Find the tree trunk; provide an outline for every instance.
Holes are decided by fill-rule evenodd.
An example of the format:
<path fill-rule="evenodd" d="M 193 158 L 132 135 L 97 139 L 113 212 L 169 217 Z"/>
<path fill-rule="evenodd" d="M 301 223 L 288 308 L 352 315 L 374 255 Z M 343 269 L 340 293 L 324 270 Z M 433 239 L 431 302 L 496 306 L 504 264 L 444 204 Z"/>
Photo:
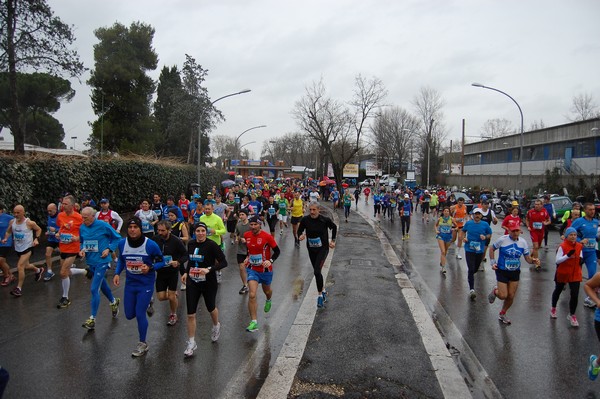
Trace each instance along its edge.
<path fill-rule="evenodd" d="M 7 0 L 7 49 L 9 72 L 9 81 L 10 111 L 9 115 L 10 123 L 10 128 L 14 138 L 14 150 L 16 154 L 24 154 L 24 138 L 21 126 L 19 105 L 18 100 L 17 83 L 16 59 L 14 38 L 16 27 L 16 12 L 17 0 Z"/>

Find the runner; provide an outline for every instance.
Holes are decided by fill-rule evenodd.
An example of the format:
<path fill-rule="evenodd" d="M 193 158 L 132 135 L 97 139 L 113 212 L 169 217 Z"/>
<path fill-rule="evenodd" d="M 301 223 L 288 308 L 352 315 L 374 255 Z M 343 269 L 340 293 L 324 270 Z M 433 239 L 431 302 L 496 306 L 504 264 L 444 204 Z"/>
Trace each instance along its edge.
<path fill-rule="evenodd" d="M 13 245 L 12 235 L 10 235 L 5 243 L 0 240 L 0 267 L 3 273 L 3 279 L 1 283 L 0 281 L 0 286 L 8 286 L 17 279 L 11 274 L 10 267 L 7 262 L 7 258 Z M 12 215 L 5 213 L 5 205 L 2 203 L 0 203 L 0 237 L 4 237 L 10 223 L 10 221 L 14 219 Z"/>
<path fill-rule="evenodd" d="M 267 299 L 264 306 L 264 312 L 267 313 L 270 311 L 272 304 L 271 300 L 272 296 L 271 284 L 273 276 L 273 264 L 280 254 L 280 249 L 272 236 L 261 230 L 261 226 L 257 216 L 255 215 L 249 218 L 250 230 L 243 235 L 248 249 L 248 256 L 245 262 L 247 266 L 247 278 L 249 290 L 249 294 L 248 307 L 251 319 L 246 331 L 253 332 L 258 331 L 257 314 L 257 292 L 258 286 L 260 283 Z"/>
<path fill-rule="evenodd" d="M 151 209 L 157 216 L 158 221 L 163 219 L 163 210 L 164 206 L 161 201 L 161 198 L 159 194 L 155 193 L 153 196 L 153 201 L 151 205 Z"/>
<path fill-rule="evenodd" d="M 39 281 L 42 277 L 44 270 L 43 266 L 39 268 L 29 263 L 30 258 L 33 252 L 34 247 L 39 244 L 39 239 L 42 233 L 42 229 L 33 221 L 25 217 L 25 208 L 21 205 L 16 205 L 13 210 L 14 219 L 10 220 L 2 242 L 4 244 L 8 243 L 8 238 L 12 233 L 12 239 L 15 251 L 18 256 L 17 266 L 18 272 L 18 279 L 17 286 L 9 293 L 16 297 L 22 296 L 22 288 L 25 278 L 25 269 L 35 270 L 35 281 Z"/>
<path fill-rule="evenodd" d="M 250 226 L 248 220 L 248 214 L 247 210 L 239 210 L 239 220 L 235 229 L 235 241 L 237 244 L 237 253 L 236 255 L 239 268 L 240 277 L 242 281 L 243 285 L 238 294 L 244 294 L 248 293 L 247 276 L 245 261 L 248 253 L 244 234 L 248 231 L 250 231 Z"/>
<path fill-rule="evenodd" d="M 235 228 L 237 224 L 238 220 L 239 203 L 235 201 L 235 196 L 233 192 L 228 192 L 226 204 L 228 208 L 227 213 L 227 221 L 226 226 L 227 230 L 230 234 L 231 244 L 234 244 L 235 236 Z"/>
<path fill-rule="evenodd" d="M 363 193 L 365 196 L 365 204 L 369 205 L 368 204 L 368 201 L 370 193 L 371 193 L 371 189 L 369 187 L 365 187 L 363 191 Z"/>
<path fill-rule="evenodd" d="M 554 279 L 555 283 L 555 288 L 552 294 L 551 318 L 556 320 L 557 316 L 556 307 L 560 296 L 567 283 L 569 284 L 570 293 L 569 310 L 567 317 L 572 327 L 578 327 L 579 324 L 575 314 L 578 303 L 579 290 L 582 279 L 581 261 L 583 245 L 577 242 L 577 232 L 574 228 L 570 227 L 565 232 L 566 238 L 560 245 L 556 254 L 556 262 L 557 268 Z"/>
<path fill-rule="evenodd" d="M 188 339 L 184 353 L 184 357 L 192 357 L 197 347 L 195 340 L 196 323 L 196 313 L 200 297 L 203 296 L 205 305 L 212 319 L 212 327 L 211 338 L 212 342 L 216 342 L 220 335 L 219 313 L 216 304 L 216 297 L 218 289 L 218 284 L 215 271 L 226 267 L 227 263 L 224 253 L 216 242 L 207 238 L 207 234 L 211 229 L 202 221 L 194 226 L 195 239 L 188 244 L 188 253 L 189 261 L 186 267 L 181 268 L 183 274 L 180 281 L 188 286 L 186 292 L 187 314 L 187 325 Z M 213 203 L 206 203 L 205 208 L 210 208 L 212 213 Z"/>
<path fill-rule="evenodd" d="M 289 208 L 289 204 L 288 200 L 284 197 L 283 196 L 277 201 L 278 203 L 279 209 L 278 216 L 280 228 L 280 235 L 283 235 L 283 226 L 288 227 L 287 219 L 288 217 Z"/>
<path fill-rule="evenodd" d="M 295 190 L 294 195 L 294 199 L 292 200 L 290 205 L 291 209 L 291 221 L 293 233 L 295 241 L 295 245 L 298 249 L 300 246 L 300 242 L 298 238 L 298 224 L 304 215 L 304 201 L 300 197 L 300 192 Z"/>
<path fill-rule="evenodd" d="M 456 249 L 456 259 L 462 259 L 461 252 L 463 245 L 464 239 L 464 235 L 463 226 L 469 219 L 467 208 L 464 202 L 464 198 L 458 197 L 457 204 L 451 207 L 450 210 L 456 225 L 456 229 L 453 233 L 453 242 L 456 241 L 457 248 Z"/>
<path fill-rule="evenodd" d="M 96 220 L 96 212 L 94 208 L 90 207 L 85 207 L 81 213 L 83 223 L 80 228 L 80 249 L 79 256 L 86 261 L 88 267 L 93 276 L 90 289 L 91 293 L 91 311 L 90 316 L 81 326 L 91 331 L 95 329 L 95 322 L 100 302 L 100 290 L 104 294 L 109 301 L 113 318 L 116 318 L 119 312 L 120 299 L 114 297 L 105 277 L 107 269 L 109 269 L 111 260 L 110 253 L 115 251 L 121 237 L 110 225 L 102 221 Z"/>
<path fill-rule="evenodd" d="M 178 300 L 177 296 L 178 272 L 183 266 L 188 259 L 187 250 L 184 244 L 179 238 L 172 234 L 171 225 L 169 221 L 160 221 L 157 225 L 157 234 L 151 238 L 158 245 L 161 250 L 165 267 L 158 269 L 156 279 L 156 287 L 157 297 L 159 301 L 169 301 L 170 313 L 167 323 L 168 326 L 174 326 L 178 320 L 177 316 Z M 153 304 L 152 299 L 146 312 L 150 316 L 154 313 Z"/>
<path fill-rule="evenodd" d="M 355 209 L 358 210 L 358 205 L 361 192 L 360 188 L 357 186 L 354 191 L 353 193 L 355 201 Z"/>
<path fill-rule="evenodd" d="M 440 204 L 438 195 L 434 189 L 431 194 L 429 205 L 430 212 L 433 219 L 436 220 L 438 219 L 438 208 L 439 204 Z"/>
<path fill-rule="evenodd" d="M 348 189 L 346 189 L 342 198 L 344 209 L 345 222 L 347 223 L 348 221 L 348 217 L 350 213 L 351 205 L 353 198 Z"/>
<path fill-rule="evenodd" d="M 420 199 L 422 215 L 422 221 L 426 221 L 429 222 L 430 216 L 430 204 L 431 196 L 428 190 L 426 188 L 423 193 Z M 425 215 L 427 215 L 427 219 L 425 219 Z"/>
<path fill-rule="evenodd" d="M 163 215 L 162 220 L 170 220 L 168 215 L 169 211 L 174 211 L 176 216 L 176 221 L 180 221 L 180 222 L 184 221 L 183 215 L 180 208 L 174 203 L 174 198 L 171 194 L 167 198 L 167 202 L 165 206 L 161 209 L 163 209 Z"/>
<path fill-rule="evenodd" d="M 373 197 L 374 217 L 377 221 L 380 221 L 381 215 L 381 209 L 382 195 L 376 192 L 374 192 Z"/>
<path fill-rule="evenodd" d="M 482 208 L 475 208 L 473 211 L 473 219 L 466 222 L 462 229 L 465 234 L 465 238 L 463 240 L 465 244 L 465 253 L 468 272 L 469 295 L 472 301 L 477 297 L 474 289 L 474 275 L 479 269 L 484 253 L 484 248 L 487 241 L 491 238 L 492 232 L 490 225 L 486 222 L 482 220 Z"/>
<path fill-rule="evenodd" d="M 278 204 L 274 202 L 274 197 L 270 195 L 268 202 L 265 206 L 263 211 L 264 217 L 269 227 L 270 234 L 274 237 L 278 219 L 277 215 L 279 210 Z"/>
<path fill-rule="evenodd" d="M 155 242 L 142 235 L 142 223 L 140 219 L 134 216 L 127 223 L 127 237 L 120 240 L 118 247 L 119 251 L 118 261 L 113 280 L 115 286 L 120 286 L 120 273 L 126 268 L 126 279 L 124 293 L 124 309 L 127 320 L 136 318 L 138 330 L 139 341 L 131 356 L 138 357 L 145 355 L 149 348 L 146 340 L 148 325 L 146 314 L 154 289 L 156 275 L 155 270 L 159 269 L 164 266 L 161 250 Z"/>
<path fill-rule="evenodd" d="M 100 204 L 101 210 L 96 213 L 96 219 L 105 221 L 115 229 L 119 234 L 123 224 L 123 220 L 118 213 L 110 209 L 110 204 L 108 198 L 104 198 L 100 200 Z"/>
<path fill-rule="evenodd" d="M 506 215 L 501 225 L 504 230 L 506 235 L 510 234 L 510 230 L 509 225 L 511 223 L 516 223 L 520 226 L 522 222 L 519 213 L 519 207 L 517 201 L 513 201 L 508 215 Z"/>
<path fill-rule="evenodd" d="M 596 247 L 598 231 L 598 219 L 595 219 L 595 207 L 593 203 L 585 203 L 583 207 L 584 213 L 584 217 L 580 217 L 573 221 L 571 227 L 577 231 L 578 235 L 577 241 L 583 245 L 582 256 L 588 272 L 588 279 L 592 279 L 596 275 L 597 261 Z M 595 307 L 596 303 L 589 296 L 584 299 L 584 306 L 591 308 Z"/>
<path fill-rule="evenodd" d="M 58 309 L 65 308 L 72 304 L 69 298 L 70 280 L 70 276 L 86 274 L 86 270 L 73 267 L 74 262 L 79 255 L 80 248 L 79 241 L 80 227 L 83 222 L 81 215 L 74 210 L 75 198 L 71 195 L 65 195 L 62 200 L 62 209 L 57 218 L 57 224 L 59 228 L 57 235 L 60 241 L 59 245 L 60 255 L 60 273 L 62 288 L 62 296 L 57 306 Z"/>
<path fill-rule="evenodd" d="M 223 222 L 223 219 L 214 213 L 214 204 L 210 202 L 204 205 L 204 214 L 200 218 L 200 222 L 204 223 L 207 227 L 206 234 L 208 238 L 216 243 L 224 251 L 224 244 L 222 238 L 227 232 Z M 222 273 L 220 269 L 216 271 L 217 281 L 220 284 L 222 277 Z"/>
<path fill-rule="evenodd" d="M 596 308 L 594 316 L 594 326 L 597 338 L 600 342 L 600 299 L 599 295 L 600 291 L 600 273 L 597 273 L 585 283 L 584 288 L 587 298 L 594 302 Z M 595 381 L 600 371 L 600 362 L 597 355 L 591 355 L 588 364 L 588 376 L 590 380 Z"/>
<path fill-rule="evenodd" d="M 185 220 L 187 220 L 189 215 L 189 208 L 190 202 L 186 197 L 186 195 L 183 191 L 180 195 L 180 199 L 178 201 L 178 206 L 180 209 L 182 213 L 184 221 Z"/>
<path fill-rule="evenodd" d="M 446 258 L 448 250 L 452 242 L 452 237 L 453 233 L 456 229 L 456 225 L 451 216 L 450 215 L 450 210 L 448 207 L 444 207 L 442 214 L 438 219 L 435 224 L 436 239 L 438 240 L 438 245 L 440 249 L 440 262 L 441 272 L 445 274 L 446 270 L 447 259 Z"/>
<path fill-rule="evenodd" d="M 320 205 L 312 202 L 309 207 L 309 215 L 305 216 L 301 219 L 298 231 L 300 241 L 307 239 L 307 247 L 317 286 L 318 295 L 317 302 L 317 307 L 322 308 L 327 297 L 327 293 L 324 289 L 324 282 L 322 274 L 322 268 L 329 252 L 329 248 L 334 249 L 337 232 L 337 225 L 329 218 L 320 214 Z M 332 231 L 330 241 L 328 229 Z"/>
<path fill-rule="evenodd" d="M 544 231 L 545 225 L 551 224 L 550 216 L 544 208 L 541 200 L 536 200 L 535 203 L 534 208 L 529 210 L 526 217 L 526 225 L 529 230 L 533 246 L 532 255 L 534 258 L 538 258 L 538 252 L 544 237 Z M 541 266 L 536 264 L 536 270 L 540 271 Z"/>
<path fill-rule="evenodd" d="M 513 221 L 508 227 L 510 231 L 509 235 L 503 235 L 496 240 L 489 251 L 490 262 L 496 274 L 497 286 L 493 288 L 491 292 L 488 296 L 488 300 L 492 305 L 497 297 L 504 301 L 500 312 L 498 318 L 504 324 L 510 325 L 511 322 L 506 315 L 506 313 L 513 303 L 519 283 L 520 275 L 520 258 L 522 255 L 529 264 L 539 264 L 539 259 L 530 256 L 527 242 L 521 236 L 520 223 Z M 497 263 L 494 257 L 495 250 L 499 250 L 499 257 Z"/>
<path fill-rule="evenodd" d="M 59 239 L 56 238 L 56 234 L 59 229 L 56 223 L 58 214 L 58 210 L 56 204 L 52 203 L 47 206 L 47 219 L 46 240 L 45 256 L 46 270 L 43 280 L 46 282 L 51 280 L 55 275 L 52 269 L 52 256 L 54 251 L 58 249 Z"/>
<path fill-rule="evenodd" d="M 187 244 L 190 238 L 188 230 L 188 226 L 185 222 L 178 220 L 177 211 L 175 208 L 171 208 L 167 214 L 167 221 L 169 221 L 171 225 L 171 233 L 177 237 L 177 238 L 181 239 L 184 245 L 188 245 Z"/>
<path fill-rule="evenodd" d="M 155 225 L 159 220 L 155 212 L 150 209 L 150 205 L 148 200 L 144 199 L 141 203 L 140 207 L 142 208 L 135 212 L 135 216 L 139 217 L 142 222 L 142 232 L 145 237 L 150 238 L 154 236 L 155 229 Z"/>
<path fill-rule="evenodd" d="M 412 214 L 412 202 L 408 194 L 404 194 L 404 200 L 400 206 L 400 212 L 402 232 L 402 240 L 408 240 L 410 237 L 409 233 L 410 229 L 410 225 Z"/>
<path fill-rule="evenodd" d="M 543 206 L 544 208 L 547 212 L 551 219 L 551 221 L 556 220 L 556 214 L 554 206 L 551 202 L 550 199 L 550 195 L 546 195 L 542 198 L 544 199 Z M 551 227 L 551 224 L 544 226 L 544 245 L 547 251 L 548 243 L 548 237 L 549 231 L 552 226 Z"/>
<path fill-rule="evenodd" d="M 333 204 L 333 208 L 336 212 L 339 206 L 340 198 L 340 193 L 335 186 L 334 186 L 329 196 L 329 198 L 332 202 Z M 311 201 L 312 203 L 312 198 Z"/>
<path fill-rule="evenodd" d="M 490 203 L 486 196 L 483 195 L 478 208 L 482 210 L 482 220 L 488 223 L 491 227 L 492 223 L 495 225 L 499 222 L 496 216 L 494 211 L 489 207 Z M 486 254 L 491 241 L 491 237 L 486 240 L 485 245 L 482 262 L 479 267 L 479 271 L 485 271 L 483 264 L 486 260 Z"/>

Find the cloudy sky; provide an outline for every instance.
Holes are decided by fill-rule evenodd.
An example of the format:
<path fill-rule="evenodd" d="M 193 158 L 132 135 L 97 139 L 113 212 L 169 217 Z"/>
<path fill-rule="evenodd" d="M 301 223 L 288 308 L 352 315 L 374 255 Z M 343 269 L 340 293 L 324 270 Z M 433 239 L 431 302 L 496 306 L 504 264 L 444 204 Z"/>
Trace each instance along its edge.
<path fill-rule="evenodd" d="M 163 65 L 182 65 L 186 52 L 209 71 L 206 84 L 212 99 L 247 88 L 253 92 L 220 101 L 217 105 L 228 119 L 210 134 L 237 135 L 248 128 L 265 124 L 267 128 L 253 130 L 242 137 L 240 142 L 258 141 L 246 147 L 259 156 L 263 140 L 298 130 L 290 112 L 307 85 L 322 78 L 331 96 L 341 100 L 350 100 L 355 75 L 376 76 L 382 80 L 389 92 L 387 103 L 411 109 L 411 101 L 423 85 L 439 90 L 446 103 L 444 110 L 449 137 L 456 140 L 460 137 L 461 119 L 466 119 L 467 135 L 478 135 L 484 122 L 493 118 L 507 118 L 516 128 L 519 124 L 518 110 L 508 98 L 492 91 L 471 87 L 471 82 L 479 82 L 507 92 L 517 100 L 523 109 L 526 127 L 540 119 L 548 126 L 566 123 L 573 95 L 590 92 L 600 104 L 600 2 L 596 0 L 559 1 L 555 0 L 410 0 L 257 0 L 161 0 L 47 0 L 57 16 L 75 27 L 76 46 L 87 68 L 93 69 L 94 28 L 110 26 L 117 21 L 127 25 L 134 21 L 142 21 L 155 27 L 154 47 L 159 57 L 159 67 L 151 75 L 156 80 Z M 73 145 L 70 137 L 77 136 L 76 148 L 81 150 L 89 134 L 88 121 L 96 119 L 91 110 L 86 73 L 81 82 L 73 81 L 77 95 L 55 115 L 65 127 L 67 145 Z"/>

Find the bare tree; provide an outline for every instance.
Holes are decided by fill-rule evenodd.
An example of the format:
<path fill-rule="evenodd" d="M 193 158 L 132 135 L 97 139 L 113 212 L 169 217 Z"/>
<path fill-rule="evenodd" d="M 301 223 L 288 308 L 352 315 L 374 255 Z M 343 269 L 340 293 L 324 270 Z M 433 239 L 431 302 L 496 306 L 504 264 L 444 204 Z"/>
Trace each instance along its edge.
<path fill-rule="evenodd" d="M 317 162 L 317 156 L 315 156 L 315 148 L 319 147 L 313 139 L 307 139 L 306 135 L 299 132 L 294 133 L 288 133 L 282 137 L 265 141 L 262 148 L 261 157 L 269 156 L 276 160 L 282 160 L 287 165 L 300 165 L 310 167 L 315 167 Z"/>
<path fill-rule="evenodd" d="M 322 149 L 332 165 L 335 177 L 341 191 L 341 180 L 343 176 L 343 168 L 345 164 L 352 160 L 359 150 L 367 119 L 371 118 L 382 103 L 387 93 L 382 81 L 377 78 L 367 79 L 359 75 L 355 79 L 354 97 L 348 104 L 332 99 L 326 94 L 326 90 L 322 80 L 307 87 L 305 95 L 297 102 L 292 112 L 301 130 L 318 143 L 318 148 Z"/>
<path fill-rule="evenodd" d="M 600 112 L 597 105 L 594 100 L 592 95 L 588 93 L 582 93 L 573 97 L 572 101 L 572 105 L 570 109 L 571 115 L 567 115 L 567 119 L 571 121 L 581 121 L 594 118 L 600 116 Z"/>
<path fill-rule="evenodd" d="M 444 115 L 442 111 L 445 102 L 438 91 L 429 87 L 422 87 L 419 92 L 414 98 L 412 103 L 420 123 L 419 128 L 419 135 L 423 144 L 421 147 L 422 154 L 421 161 L 421 182 L 427 181 L 427 176 L 435 178 L 439 170 L 440 163 L 439 158 L 440 149 L 447 136 L 447 132 L 444 122 Z M 429 163 L 431 171 L 426 170 Z"/>
<path fill-rule="evenodd" d="M 386 159 L 388 164 L 388 169 L 391 170 L 390 165 L 398 165 L 398 171 L 403 161 L 407 161 L 411 152 L 413 142 L 419 128 L 419 120 L 413 115 L 406 110 L 400 107 L 392 107 L 385 110 L 376 117 L 373 124 L 370 126 L 371 134 L 371 138 L 376 155 L 378 159 Z"/>
<path fill-rule="evenodd" d="M 545 128 L 545 124 L 541 118 L 539 121 L 533 120 L 535 121 L 531 122 L 529 131 L 531 131 L 543 129 Z"/>
<path fill-rule="evenodd" d="M 482 136 L 486 136 L 490 138 L 494 138 L 501 137 L 516 133 L 516 130 L 512 126 L 512 122 L 504 118 L 497 118 L 493 119 L 489 119 L 485 122 L 480 131 Z"/>

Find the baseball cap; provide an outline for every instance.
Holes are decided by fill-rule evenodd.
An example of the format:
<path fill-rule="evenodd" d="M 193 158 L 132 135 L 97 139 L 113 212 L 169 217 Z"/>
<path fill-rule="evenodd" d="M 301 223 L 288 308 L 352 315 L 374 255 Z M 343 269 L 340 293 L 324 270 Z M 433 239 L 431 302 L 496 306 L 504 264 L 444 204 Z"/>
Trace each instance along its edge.
<path fill-rule="evenodd" d="M 249 218 L 249 223 L 259 223 L 259 217 L 256 215 L 254 215 Z"/>
<path fill-rule="evenodd" d="M 518 202 L 516 201 L 512 201 L 511 204 L 514 208 L 514 206 L 519 206 Z"/>
<path fill-rule="evenodd" d="M 407 195 L 406 193 L 404 196 L 405 199 L 408 199 L 409 197 L 408 193 Z"/>
<path fill-rule="evenodd" d="M 212 192 L 207 192 L 206 196 L 207 195 L 213 195 Z"/>
<path fill-rule="evenodd" d="M 474 208 L 472 212 L 473 214 L 478 213 L 483 214 L 483 210 L 480 208 Z"/>
<path fill-rule="evenodd" d="M 487 200 L 487 198 L 485 199 L 483 199 L 479 202 L 482 204 L 489 204 L 489 200 Z"/>
<path fill-rule="evenodd" d="M 109 203 L 109 200 L 106 198 L 102 198 L 99 202 L 100 204 L 105 203 Z"/>
<path fill-rule="evenodd" d="M 246 215 L 250 214 L 249 213 L 247 209 L 241 209 L 237 212 L 240 213 L 242 213 Z"/>

